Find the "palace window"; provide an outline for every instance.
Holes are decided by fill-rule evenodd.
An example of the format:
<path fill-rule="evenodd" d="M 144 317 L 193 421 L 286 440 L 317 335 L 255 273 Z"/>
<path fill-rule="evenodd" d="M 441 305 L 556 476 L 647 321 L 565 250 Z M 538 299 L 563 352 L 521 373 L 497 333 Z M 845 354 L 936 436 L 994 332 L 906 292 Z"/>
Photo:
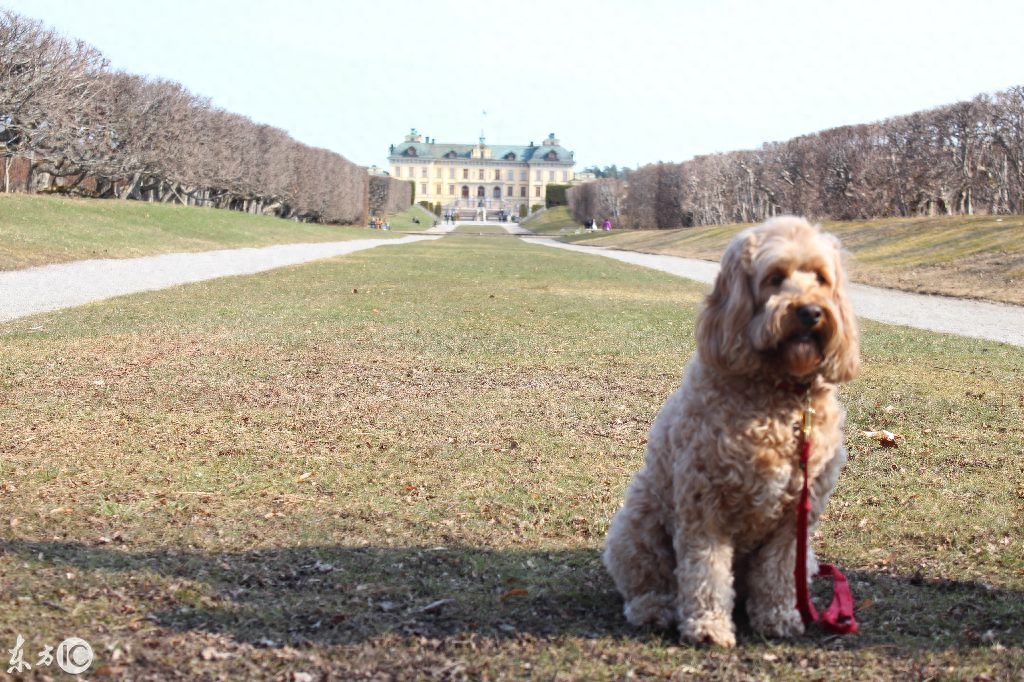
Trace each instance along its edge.
<path fill-rule="evenodd" d="M 568 175 L 568 171 L 562 171 L 562 181 L 567 183 L 569 179 Z"/>
<path fill-rule="evenodd" d="M 549 172 L 549 182 L 553 182 L 555 179 L 555 171 L 551 170 Z"/>
<path fill-rule="evenodd" d="M 420 184 L 421 190 L 421 194 L 423 195 L 427 195 L 428 193 L 428 184 L 426 183 L 422 183 Z"/>
<path fill-rule="evenodd" d="M 455 192 L 455 185 L 453 184 L 449 184 L 448 187 L 448 193 L 450 196 L 454 196 Z"/>
<path fill-rule="evenodd" d="M 501 188 L 497 186 L 493 188 L 493 198 L 496 199 L 500 199 L 501 197 Z"/>
<path fill-rule="evenodd" d="M 409 157 L 416 157 L 417 155 L 416 149 L 413 147 L 408 147 L 403 153 L 404 156 Z"/>
<path fill-rule="evenodd" d="M 535 192 L 534 193 L 535 197 L 540 197 L 541 186 L 535 186 L 534 188 Z"/>
<path fill-rule="evenodd" d="M 396 166 L 394 170 L 396 178 L 400 178 L 402 175 L 402 167 L 398 166 Z"/>
<path fill-rule="evenodd" d="M 442 178 L 443 176 L 443 170 L 441 167 L 437 167 L 436 170 L 436 177 L 438 178 Z"/>
<path fill-rule="evenodd" d="M 500 180 L 501 178 L 501 172 L 500 168 L 495 170 L 495 175 L 494 179 L 496 180 Z"/>
<path fill-rule="evenodd" d="M 504 160 L 514 161 L 516 160 L 516 156 L 514 152 L 510 152 L 504 156 Z"/>
<path fill-rule="evenodd" d="M 440 183 L 436 183 L 435 186 L 435 195 L 439 197 L 442 193 L 442 184 Z"/>
<path fill-rule="evenodd" d="M 485 170 L 483 169 L 479 169 L 479 178 L 480 180 L 484 180 L 485 178 Z"/>
<path fill-rule="evenodd" d="M 514 189 L 512 185 L 508 185 L 506 189 L 506 196 L 513 196 L 513 189 Z"/>
<path fill-rule="evenodd" d="M 425 178 L 428 177 L 428 169 L 427 167 L 423 167 L 422 169 L 421 167 L 421 177 Z"/>
<path fill-rule="evenodd" d="M 535 174 L 535 181 L 540 182 L 542 178 L 542 171 L 536 169 Z"/>
<path fill-rule="evenodd" d="M 455 168 L 450 166 L 449 171 L 449 179 L 455 179 Z"/>
<path fill-rule="evenodd" d="M 465 168 L 463 169 L 462 170 L 462 178 L 464 179 L 468 179 L 469 177 L 469 169 Z"/>
<path fill-rule="evenodd" d="M 520 189 L 520 197 L 522 198 L 526 198 L 527 196 L 527 187 L 525 186 L 521 186 Z"/>
<path fill-rule="evenodd" d="M 519 176 L 520 181 L 525 182 L 528 180 L 528 172 L 527 170 L 523 170 L 521 171 L 520 172 L 520 178 Z"/>

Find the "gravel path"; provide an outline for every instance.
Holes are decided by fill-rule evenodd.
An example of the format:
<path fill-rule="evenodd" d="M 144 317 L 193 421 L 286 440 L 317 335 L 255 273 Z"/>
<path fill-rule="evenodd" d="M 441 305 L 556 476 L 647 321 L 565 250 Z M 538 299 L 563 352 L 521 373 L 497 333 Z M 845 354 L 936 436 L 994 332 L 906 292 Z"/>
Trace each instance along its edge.
<path fill-rule="evenodd" d="M 864 318 L 889 323 L 1024 346 L 1024 307 L 938 296 L 916 294 L 851 283 L 849 290 L 857 315 Z M 599 255 L 706 283 L 713 282 L 719 269 L 717 263 L 702 260 L 566 244 L 545 238 L 525 238 L 527 242 L 595 255 Z"/>
<path fill-rule="evenodd" d="M 136 258 L 87 260 L 0 272 L 0 322 L 38 313 L 80 305 L 89 302 L 137 292 L 160 289 L 180 284 L 228 276 L 254 273 L 290 265 L 346 254 L 379 246 L 403 244 L 437 237 L 407 236 L 393 239 L 363 239 L 338 242 L 289 244 L 255 248 L 230 249 L 193 253 L 176 253 Z"/>

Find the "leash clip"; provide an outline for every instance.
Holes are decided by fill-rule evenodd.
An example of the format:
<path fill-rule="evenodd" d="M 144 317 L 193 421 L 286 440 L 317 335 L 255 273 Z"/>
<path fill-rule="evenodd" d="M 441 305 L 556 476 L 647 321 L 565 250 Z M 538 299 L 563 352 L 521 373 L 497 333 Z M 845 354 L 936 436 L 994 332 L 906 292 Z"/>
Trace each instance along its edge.
<path fill-rule="evenodd" d="M 811 432 L 815 411 L 811 404 L 811 400 L 810 391 L 808 391 L 804 398 L 804 403 L 803 418 L 801 428 L 801 433 L 804 439 L 808 438 Z"/>

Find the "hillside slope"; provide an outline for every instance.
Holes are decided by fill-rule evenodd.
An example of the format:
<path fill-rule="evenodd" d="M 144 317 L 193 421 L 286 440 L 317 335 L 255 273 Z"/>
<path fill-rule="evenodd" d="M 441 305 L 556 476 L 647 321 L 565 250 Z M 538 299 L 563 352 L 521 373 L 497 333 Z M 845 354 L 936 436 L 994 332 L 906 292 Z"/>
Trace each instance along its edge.
<path fill-rule="evenodd" d="M 823 228 L 837 235 L 850 255 L 849 267 L 851 279 L 867 284 L 910 291 L 989 300 L 1024 305 L 1024 216 L 946 216 L 922 218 L 900 218 L 863 221 L 826 221 Z M 726 225 L 672 230 L 652 230 L 572 235 L 563 238 L 568 241 L 645 252 L 718 260 L 729 239 L 749 225 Z"/>
<path fill-rule="evenodd" d="M 10 270 L 39 265 L 85 259 L 133 257 L 171 252 L 192 252 L 218 249 L 262 246 L 284 243 L 338 241 L 368 236 L 381 237 L 389 233 L 372 232 L 362 228 L 303 223 L 231 211 L 131 201 L 99 200 L 50 196 L 13 194 L 0 196 L 0 270 Z"/>

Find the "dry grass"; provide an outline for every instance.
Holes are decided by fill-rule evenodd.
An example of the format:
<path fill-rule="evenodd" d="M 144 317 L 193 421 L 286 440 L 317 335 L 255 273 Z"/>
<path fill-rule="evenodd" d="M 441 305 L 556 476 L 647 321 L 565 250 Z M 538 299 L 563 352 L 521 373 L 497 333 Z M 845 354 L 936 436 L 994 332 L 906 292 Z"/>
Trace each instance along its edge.
<path fill-rule="evenodd" d="M 979 298 L 1024 305 L 1024 216 L 955 216 L 951 217 L 894 219 L 842 222 L 826 221 L 823 227 L 839 236 L 851 256 L 851 277 L 856 281 L 883 287 L 968 298 Z M 677 230 L 623 232 L 607 236 L 582 235 L 567 238 L 591 244 L 654 253 L 718 260 L 729 240 L 747 225 L 726 225 Z"/>
<path fill-rule="evenodd" d="M 617 263 L 501 239 L 449 238 L 251 276 L 202 283 L 0 325 L 0 443 L 4 533 L 0 585 L 8 606 L 0 616 L 0 639 L 10 648 L 20 633 L 32 652 L 72 635 L 88 639 L 98 654 L 94 674 L 143 680 L 192 679 L 1018 679 L 1024 668 L 1024 563 L 1020 533 L 1024 444 L 1024 350 L 872 324 L 865 326 L 865 374 L 844 391 L 852 456 L 817 542 L 821 553 L 848 570 L 858 602 L 863 633 L 838 640 L 816 631 L 791 643 L 765 642 L 745 631 L 735 652 L 679 647 L 670 634 L 628 628 L 598 556 L 607 523 L 641 457 L 646 430 L 692 349 L 692 324 L 702 287 Z M 857 434 L 864 428 L 887 428 L 900 434 L 901 448 L 885 451 Z"/>

